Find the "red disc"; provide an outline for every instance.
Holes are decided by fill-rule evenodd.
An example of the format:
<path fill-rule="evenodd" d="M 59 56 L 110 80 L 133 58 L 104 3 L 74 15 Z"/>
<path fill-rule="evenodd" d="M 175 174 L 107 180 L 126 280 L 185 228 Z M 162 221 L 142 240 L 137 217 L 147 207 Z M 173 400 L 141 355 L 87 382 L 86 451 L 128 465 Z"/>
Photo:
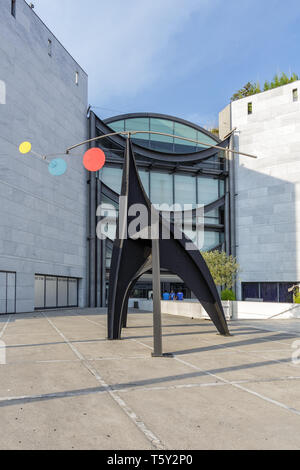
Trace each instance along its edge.
<path fill-rule="evenodd" d="M 105 162 L 105 155 L 103 151 L 99 148 L 92 148 L 87 151 L 84 155 L 83 160 L 83 164 L 84 166 L 88 171 L 95 172 L 99 170 L 104 166 Z"/>

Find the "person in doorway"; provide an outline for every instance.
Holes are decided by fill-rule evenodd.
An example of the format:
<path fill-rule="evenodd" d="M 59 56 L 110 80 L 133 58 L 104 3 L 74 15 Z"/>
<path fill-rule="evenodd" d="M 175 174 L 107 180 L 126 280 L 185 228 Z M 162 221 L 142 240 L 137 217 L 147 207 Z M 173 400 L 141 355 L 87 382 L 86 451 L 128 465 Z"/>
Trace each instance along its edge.
<path fill-rule="evenodd" d="M 176 296 L 174 291 L 172 290 L 170 294 L 170 298 L 171 300 L 175 300 Z"/>
<path fill-rule="evenodd" d="M 170 300 L 170 295 L 166 290 L 163 294 L 163 300 Z"/>
<path fill-rule="evenodd" d="M 180 291 L 178 292 L 177 293 L 177 300 L 179 301 L 183 301 L 184 295 L 182 294 L 184 293 Z"/>

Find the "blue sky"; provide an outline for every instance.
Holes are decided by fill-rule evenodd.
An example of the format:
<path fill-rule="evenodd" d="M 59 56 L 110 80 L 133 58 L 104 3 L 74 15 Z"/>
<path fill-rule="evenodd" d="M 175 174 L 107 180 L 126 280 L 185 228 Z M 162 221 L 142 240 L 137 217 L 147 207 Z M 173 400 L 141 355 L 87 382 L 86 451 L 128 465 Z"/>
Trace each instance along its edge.
<path fill-rule="evenodd" d="M 182 117 L 209 128 L 216 125 L 219 111 L 228 103 L 233 93 L 248 81 L 259 81 L 262 85 L 265 79 L 271 79 L 276 72 L 294 72 L 300 74 L 300 4 L 298 0 L 106 0 L 34 0 L 35 11 L 42 19 L 89 75 L 89 103 L 95 107 L 96 112 L 101 118 L 128 112 L 159 112 Z"/>

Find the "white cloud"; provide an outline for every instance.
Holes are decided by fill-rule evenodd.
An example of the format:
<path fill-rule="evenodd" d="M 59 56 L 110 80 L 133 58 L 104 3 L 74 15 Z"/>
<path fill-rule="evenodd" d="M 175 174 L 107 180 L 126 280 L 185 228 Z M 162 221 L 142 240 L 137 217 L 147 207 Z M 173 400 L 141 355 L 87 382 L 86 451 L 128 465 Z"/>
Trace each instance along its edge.
<path fill-rule="evenodd" d="M 172 74 L 176 73 L 176 66 L 180 75 L 184 69 L 184 63 L 176 63 L 176 40 L 184 31 L 191 16 L 201 11 L 201 15 L 205 16 L 205 11 L 210 10 L 214 2 L 207 0 L 125 0 L 106 1 L 102 0 L 36 0 L 36 11 L 65 46 L 89 74 L 90 98 L 94 104 L 107 104 L 111 98 L 121 96 L 133 96 L 155 84 L 157 86 L 160 80 L 166 80 L 169 72 L 169 67 L 172 67 Z M 190 68 L 191 60 L 187 53 L 186 62 L 186 70 Z"/>

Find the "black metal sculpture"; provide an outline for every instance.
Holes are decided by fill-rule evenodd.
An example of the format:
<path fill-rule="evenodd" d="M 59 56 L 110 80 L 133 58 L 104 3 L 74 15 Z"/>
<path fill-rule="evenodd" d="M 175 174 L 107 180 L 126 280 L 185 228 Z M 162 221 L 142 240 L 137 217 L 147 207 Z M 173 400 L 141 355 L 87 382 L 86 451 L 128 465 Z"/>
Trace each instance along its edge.
<path fill-rule="evenodd" d="M 203 306 L 221 335 L 229 336 L 229 333 L 222 306 L 216 287 L 205 261 L 197 249 L 190 251 L 185 250 L 186 243 L 193 243 L 182 233 L 182 239 L 175 238 L 173 234 L 179 232 L 172 221 L 168 227 L 170 234 L 170 239 L 163 239 L 162 232 L 166 225 L 166 221 L 159 212 L 155 210 L 145 192 L 138 174 L 134 155 L 130 138 L 128 138 L 125 151 L 121 195 L 125 197 L 127 208 L 135 204 L 142 204 L 147 207 L 149 215 L 154 212 L 159 221 L 159 232 L 160 266 L 178 275 L 190 288 Z M 114 242 L 110 272 L 108 306 L 108 338 L 113 340 L 120 339 L 122 327 L 126 325 L 129 296 L 137 280 L 152 267 L 152 239 L 137 239 L 127 238 L 119 235 L 126 232 L 133 218 L 124 218 L 119 216 L 117 225 L 116 238 Z"/>

